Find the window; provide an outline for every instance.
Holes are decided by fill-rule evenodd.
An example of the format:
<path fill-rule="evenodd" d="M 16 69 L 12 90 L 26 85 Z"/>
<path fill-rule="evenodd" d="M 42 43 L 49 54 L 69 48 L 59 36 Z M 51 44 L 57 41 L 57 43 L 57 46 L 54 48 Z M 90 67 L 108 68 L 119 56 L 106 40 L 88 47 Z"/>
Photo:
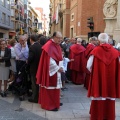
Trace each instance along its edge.
<path fill-rule="evenodd" d="M 5 6 L 5 0 L 1 0 L 3 6 Z"/>
<path fill-rule="evenodd" d="M 10 16 L 8 16 L 7 19 L 7 24 L 10 25 Z"/>
<path fill-rule="evenodd" d="M 7 0 L 7 8 L 10 9 L 10 0 Z"/>
<path fill-rule="evenodd" d="M 73 28 L 71 28 L 71 39 L 73 36 Z"/>
<path fill-rule="evenodd" d="M 5 24 L 6 22 L 6 14 L 4 13 L 2 13 L 2 23 Z"/>
<path fill-rule="evenodd" d="M 11 27 L 13 30 L 15 26 L 14 21 L 11 21 Z"/>
<path fill-rule="evenodd" d="M 74 21 L 74 13 L 72 13 L 71 16 L 71 21 Z"/>

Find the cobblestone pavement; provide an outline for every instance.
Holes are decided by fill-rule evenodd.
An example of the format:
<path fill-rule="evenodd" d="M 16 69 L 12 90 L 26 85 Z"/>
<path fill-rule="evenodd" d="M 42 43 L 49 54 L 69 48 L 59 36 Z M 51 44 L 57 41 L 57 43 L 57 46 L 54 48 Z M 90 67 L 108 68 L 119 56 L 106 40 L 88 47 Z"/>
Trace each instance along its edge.
<path fill-rule="evenodd" d="M 68 90 L 63 92 L 63 98 L 61 98 L 61 101 L 63 104 L 58 112 L 47 111 L 42 109 L 41 109 L 39 104 L 33 104 L 28 102 L 27 99 L 27 97 L 25 101 L 20 102 L 18 98 L 11 94 L 11 93 L 5 98 L 0 97 L 0 120 L 88 120 L 90 119 L 89 112 L 90 103 L 90 99 L 86 97 L 87 95 L 87 90 L 81 85 L 74 85 L 70 83 L 67 85 Z M 120 99 L 117 99 L 116 102 L 116 120 L 120 120 Z"/>

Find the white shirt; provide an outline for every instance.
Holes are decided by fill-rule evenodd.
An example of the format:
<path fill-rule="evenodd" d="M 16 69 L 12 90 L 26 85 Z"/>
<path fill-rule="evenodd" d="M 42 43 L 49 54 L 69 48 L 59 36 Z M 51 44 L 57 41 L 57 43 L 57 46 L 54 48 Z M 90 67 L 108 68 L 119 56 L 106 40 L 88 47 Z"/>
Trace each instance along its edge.
<path fill-rule="evenodd" d="M 59 68 L 59 64 L 58 66 L 53 58 L 50 58 L 49 72 L 49 76 L 52 76 L 57 73 L 57 86 L 55 87 L 48 87 L 42 86 L 40 87 L 45 87 L 47 89 L 58 89 L 62 88 L 61 75 L 60 71 L 59 73 L 58 71 L 60 67 Z"/>
<path fill-rule="evenodd" d="M 63 60 L 63 65 L 64 69 L 63 67 L 64 71 L 67 71 L 67 66 L 69 61 L 70 63 L 70 59 L 64 57 Z"/>

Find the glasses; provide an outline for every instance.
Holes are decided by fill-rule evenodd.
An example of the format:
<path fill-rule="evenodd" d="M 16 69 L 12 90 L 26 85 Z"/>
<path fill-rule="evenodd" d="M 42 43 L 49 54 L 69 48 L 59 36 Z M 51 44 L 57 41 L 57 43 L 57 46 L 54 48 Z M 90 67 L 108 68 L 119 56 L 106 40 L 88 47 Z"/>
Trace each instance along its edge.
<path fill-rule="evenodd" d="M 1 45 L 5 45 L 7 43 L 1 43 Z"/>
<path fill-rule="evenodd" d="M 62 37 L 58 37 L 56 36 L 57 39 L 62 39 Z"/>

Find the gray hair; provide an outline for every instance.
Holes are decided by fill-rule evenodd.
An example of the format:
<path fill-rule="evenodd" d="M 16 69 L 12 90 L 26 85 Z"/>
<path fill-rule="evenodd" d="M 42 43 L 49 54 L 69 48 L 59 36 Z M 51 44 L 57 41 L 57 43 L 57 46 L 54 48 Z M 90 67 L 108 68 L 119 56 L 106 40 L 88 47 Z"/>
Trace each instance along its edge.
<path fill-rule="evenodd" d="M 82 41 L 82 39 L 81 38 L 77 38 L 77 43 L 81 43 Z"/>
<path fill-rule="evenodd" d="M 108 41 L 109 37 L 107 33 L 101 33 L 100 35 L 99 33 L 98 40 L 102 43 L 108 43 Z"/>

